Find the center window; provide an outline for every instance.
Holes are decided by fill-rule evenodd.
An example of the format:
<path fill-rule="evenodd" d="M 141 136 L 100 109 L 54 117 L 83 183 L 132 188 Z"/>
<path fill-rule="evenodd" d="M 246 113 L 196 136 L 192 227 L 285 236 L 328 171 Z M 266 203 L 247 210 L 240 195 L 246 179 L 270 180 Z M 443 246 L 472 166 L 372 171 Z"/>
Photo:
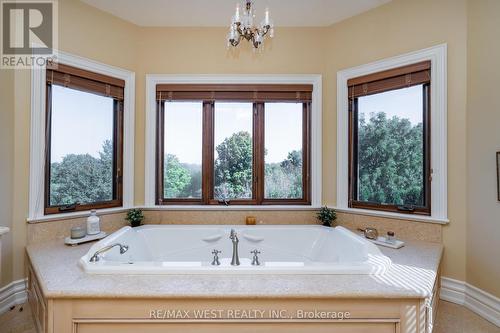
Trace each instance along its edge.
<path fill-rule="evenodd" d="M 310 204 L 310 184 L 309 180 L 310 110 L 312 85 L 157 85 L 157 185 L 156 198 L 157 204 L 256 205 Z"/>
<path fill-rule="evenodd" d="M 221 200 L 234 199 L 251 199 L 253 196 L 253 158 L 253 104 L 248 102 L 215 102 L 214 126 L 214 197 Z"/>

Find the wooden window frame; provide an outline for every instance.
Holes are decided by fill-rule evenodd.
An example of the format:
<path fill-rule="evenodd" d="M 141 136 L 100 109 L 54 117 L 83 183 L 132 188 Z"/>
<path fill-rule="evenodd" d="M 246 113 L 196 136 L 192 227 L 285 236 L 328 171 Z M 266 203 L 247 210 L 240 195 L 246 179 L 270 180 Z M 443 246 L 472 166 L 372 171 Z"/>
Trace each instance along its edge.
<path fill-rule="evenodd" d="M 52 64 L 47 66 L 46 75 L 46 102 L 45 125 L 46 133 L 45 137 L 44 214 L 47 215 L 96 209 L 120 207 L 123 205 L 123 156 L 124 134 L 124 93 L 125 81 L 120 79 L 70 66 L 59 64 Z M 113 98 L 113 200 L 81 204 L 78 203 L 66 205 L 50 205 L 50 176 L 51 170 L 50 166 L 51 154 L 51 125 L 52 103 L 52 88 L 53 84 L 85 92 Z"/>
<path fill-rule="evenodd" d="M 431 215 L 431 135 L 430 102 L 431 90 L 430 61 L 424 61 L 417 63 L 383 71 L 347 80 L 348 90 L 348 106 L 349 116 L 348 133 L 349 137 L 348 142 L 348 186 L 349 192 L 348 207 L 361 209 L 429 216 Z M 356 200 L 355 192 L 357 187 L 358 176 L 357 169 L 357 153 L 358 145 L 357 140 L 358 108 L 358 98 L 364 96 L 410 87 L 417 85 L 423 85 L 423 133 L 423 168 L 424 206 L 412 206 L 389 204 L 381 204 Z"/>
<path fill-rule="evenodd" d="M 271 85 L 261 84 L 257 85 L 235 84 L 158 84 L 156 88 L 156 113 L 156 172 L 155 201 L 157 205 L 223 205 L 227 204 L 214 198 L 214 134 L 215 102 L 248 102 L 253 104 L 253 115 L 252 119 L 253 131 L 253 162 L 252 198 L 246 199 L 232 199 L 227 202 L 228 205 L 311 205 L 311 113 L 312 85 Z M 163 172 L 164 158 L 164 101 L 199 101 L 203 103 L 202 147 L 202 198 L 163 198 L 164 178 Z M 303 129 L 302 156 L 303 160 L 302 173 L 302 198 L 292 199 L 275 199 L 265 198 L 264 190 L 265 182 L 265 163 L 264 159 L 265 149 L 265 104 L 273 102 L 300 102 L 303 106 L 302 125 Z"/>

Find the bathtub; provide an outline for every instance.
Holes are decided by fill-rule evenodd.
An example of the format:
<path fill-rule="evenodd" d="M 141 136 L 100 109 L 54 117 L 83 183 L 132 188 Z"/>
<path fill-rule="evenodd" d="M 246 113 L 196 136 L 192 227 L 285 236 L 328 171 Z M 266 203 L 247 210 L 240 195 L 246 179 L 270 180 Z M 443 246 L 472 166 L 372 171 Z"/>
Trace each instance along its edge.
<path fill-rule="evenodd" d="M 390 259 L 382 254 L 377 246 L 343 227 L 332 228 L 313 225 L 276 225 L 254 226 L 228 225 L 147 225 L 135 228 L 124 227 L 94 244 L 78 262 L 85 272 L 92 274 L 312 274 L 382 274 L 391 264 Z M 232 243 L 229 237 L 231 228 L 236 231 L 239 239 L 239 250 L 240 266 L 230 265 L 232 254 Z M 119 248 L 115 247 L 100 256 L 100 261 L 90 263 L 90 259 L 97 250 L 114 243 L 120 243 L 129 247 L 127 252 L 120 254 Z M 251 265 L 253 255 L 249 252 L 258 249 L 260 266 Z M 214 249 L 220 250 L 220 266 L 212 265 Z"/>

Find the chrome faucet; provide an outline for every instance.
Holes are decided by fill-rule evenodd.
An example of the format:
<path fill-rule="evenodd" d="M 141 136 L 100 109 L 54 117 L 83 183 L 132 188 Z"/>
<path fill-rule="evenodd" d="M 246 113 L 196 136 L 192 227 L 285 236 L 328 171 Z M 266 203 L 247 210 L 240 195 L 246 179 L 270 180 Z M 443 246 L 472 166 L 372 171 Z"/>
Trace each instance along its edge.
<path fill-rule="evenodd" d="M 100 254 L 108 251 L 114 247 L 119 246 L 120 248 L 120 254 L 123 254 L 128 251 L 129 248 L 128 245 L 123 245 L 119 243 L 113 243 L 115 244 L 108 245 L 101 249 L 96 251 L 90 259 L 90 262 L 96 262 L 100 260 L 99 254 L 100 256 Z"/>
<path fill-rule="evenodd" d="M 233 252 L 232 256 L 231 265 L 235 266 L 239 266 L 240 264 L 238 252 L 238 246 L 239 240 L 237 236 L 237 234 L 234 229 L 231 229 L 230 236 L 229 238 L 232 240 L 233 248 Z"/>

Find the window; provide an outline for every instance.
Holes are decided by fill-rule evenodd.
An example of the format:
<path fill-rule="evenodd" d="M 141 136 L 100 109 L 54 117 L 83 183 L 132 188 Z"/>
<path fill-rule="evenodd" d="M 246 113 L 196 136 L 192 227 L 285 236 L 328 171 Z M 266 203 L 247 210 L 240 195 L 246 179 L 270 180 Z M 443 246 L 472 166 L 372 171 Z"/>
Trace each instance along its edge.
<path fill-rule="evenodd" d="M 305 144 L 303 139 L 307 139 L 307 133 L 304 133 L 304 124 L 306 129 L 308 126 L 304 121 L 304 116 L 305 112 L 303 103 L 265 103 L 265 127 L 264 131 L 265 145 L 265 166 L 264 197 L 267 199 L 300 199 L 303 195 L 303 191 L 308 185 L 304 186 L 303 179 L 304 154 L 303 147 L 307 147 L 307 141 Z M 308 156 L 307 151 L 304 155 Z"/>
<path fill-rule="evenodd" d="M 310 110 L 312 85 L 250 85 L 158 84 L 156 88 L 157 110 L 157 131 L 156 204 L 250 205 L 295 204 L 310 205 L 310 154 Z"/>
<path fill-rule="evenodd" d="M 46 123 L 45 214 L 122 206 L 123 115 L 124 81 L 103 75 L 64 65 L 59 63 L 57 66 L 48 66 L 46 72 Z"/>
<path fill-rule="evenodd" d="M 214 115 L 214 197 L 222 200 L 247 199 L 251 199 L 253 195 L 253 178 L 254 173 L 253 166 L 253 104 L 249 102 L 215 102 Z"/>
<path fill-rule="evenodd" d="M 369 75 L 348 80 L 350 122 L 349 127 L 349 207 L 430 215 L 430 117 L 430 60 L 415 64 Z"/>
<path fill-rule="evenodd" d="M 203 102 L 177 102 L 165 101 L 163 104 L 163 141 L 164 153 L 158 156 L 163 159 L 160 177 L 163 179 L 163 187 L 160 189 L 165 200 L 173 199 L 188 199 L 194 202 L 200 202 L 202 195 L 202 130 Z"/>

